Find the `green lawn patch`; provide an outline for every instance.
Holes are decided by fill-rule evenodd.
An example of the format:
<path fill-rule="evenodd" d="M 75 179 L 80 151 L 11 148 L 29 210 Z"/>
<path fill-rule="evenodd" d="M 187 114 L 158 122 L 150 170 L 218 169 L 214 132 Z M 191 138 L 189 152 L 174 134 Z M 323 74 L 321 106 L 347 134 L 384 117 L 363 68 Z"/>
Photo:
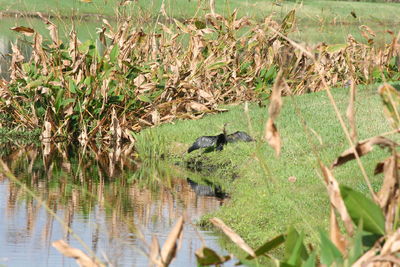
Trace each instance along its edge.
<path fill-rule="evenodd" d="M 273 20 L 280 21 L 291 9 L 296 9 L 297 27 L 289 36 L 299 42 L 314 43 L 324 42 L 329 43 L 344 43 L 350 33 L 359 41 L 365 41 L 359 28 L 362 25 L 368 25 L 376 34 L 375 43 L 382 45 L 391 41 L 391 36 L 387 34 L 387 30 L 398 32 L 400 23 L 400 4 L 396 3 L 333 1 L 311 0 L 302 2 L 284 1 L 277 5 L 272 1 L 256 1 L 231 0 L 227 1 L 216 1 L 216 12 L 228 17 L 236 8 L 238 17 L 247 16 L 255 20 L 261 21 L 270 16 Z M 0 12 L 10 13 L 14 19 L 15 12 L 23 14 L 27 12 L 34 15 L 38 12 L 53 15 L 53 19 L 63 32 L 68 33 L 72 24 L 68 16 L 73 16 L 85 15 L 84 20 L 80 19 L 74 21 L 78 32 L 85 31 L 81 36 L 95 35 L 95 30 L 99 25 L 99 18 L 97 14 L 107 17 L 111 22 L 116 18 L 116 14 L 124 16 L 128 15 L 134 17 L 133 22 L 145 29 L 153 29 L 152 25 L 158 20 L 166 22 L 164 17 L 160 15 L 162 0 L 147 0 L 131 1 L 129 5 L 121 6 L 119 0 L 93 0 L 89 3 L 78 0 L 65 1 L 55 0 L 28 0 L 10 1 L 0 0 Z M 203 20 L 205 14 L 210 12 L 209 1 L 165 0 L 165 11 L 169 16 L 182 21 L 195 17 Z M 19 18 L 12 21 L 13 26 L 25 25 L 40 30 L 42 23 L 30 17 L 24 19 Z M 58 21 L 54 18 L 62 18 Z"/>
<path fill-rule="evenodd" d="M 275 157 L 273 150 L 264 142 L 228 144 L 223 151 L 203 154 L 201 150 L 187 155 L 185 151 L 197 137 L 204 135 L 215 135 L 220 133 L 224 123 L 229 123 L 228 132 L 243 130 L 248 132 L 259 140 L 263 134 L 264 124 L 267 118 L 267 107 L 261 107 L 251 103 L 249 113 L 251 128 L 243 110 L 243 105 L 229 106 L 229 112 L 208 116 L 196 121 L 177 121 L 173 124 L 163 125 L 154 130 L 164 136 L 171 145 L 171 151 L 185 159 L 206 157 L 205 162 L 217 164 L 220 162 L 223 167 L 216 171 L 217 176 L 208 173 L 207 178 L 213 177 L 221 187 L 231 195 L 231 200 L 219 210 L 205 218 L 216 216 L 222 219 L 250 243 L 255 246 L 266 240 L 286 231 L 287 227 L 291 225 L 305 232 L 310 242 L 319 239 L 318 228 L 328 228 L 329 203 L 326 190 L 320 177 L 317 162 L 318 157 L 328 166 L 349 146 L 325 92 L 320 92 L 294 97 L 285 97 L 283 109 L 277 122 L 283 143 L 282 154 L 280 158 Z M 384 116 L 381 102 L 376 90 L 378 86 L 359 88 L 356 103 L 358 132 L 360 140 L 391 130 Z M 334 174 L 340 183 L 368 194 L 368 189 L 354 160 L 334 170 Z M 382 175 L 374 176 L 373 173 L 376 163 L 386 157 L 388 153 L 378 148 L 361 159 L 374 186 L 377 190 L 382 180 Z M 348 89 L 335 89 L 333 94 L 344 116 L 348 100 Z M 287 179 L 292 176 L 297 180 L 293 183 Z"/>

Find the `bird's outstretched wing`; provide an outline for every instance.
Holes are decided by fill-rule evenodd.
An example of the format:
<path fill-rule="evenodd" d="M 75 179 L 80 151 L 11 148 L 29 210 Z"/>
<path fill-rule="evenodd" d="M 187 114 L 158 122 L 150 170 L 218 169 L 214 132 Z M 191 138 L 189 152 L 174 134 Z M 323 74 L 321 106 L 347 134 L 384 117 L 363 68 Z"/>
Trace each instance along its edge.
<path fill-rule="evenodd" d="M 214 146 L 217 142 L 218 136 L 203 136 L 196 139 L 196 140 L 188 150 L 188 154 L 189 153 L 200 148 L 206 148 Z"/>
<path fill-rule="evenodd" d="M 239 141 L 250 142 L 255 140 L 249 135 L 245 132 L 241 131 L 237 131 L 237 132 L 227 135 L 227 142 L 230 143 L 234 143 Z"/>

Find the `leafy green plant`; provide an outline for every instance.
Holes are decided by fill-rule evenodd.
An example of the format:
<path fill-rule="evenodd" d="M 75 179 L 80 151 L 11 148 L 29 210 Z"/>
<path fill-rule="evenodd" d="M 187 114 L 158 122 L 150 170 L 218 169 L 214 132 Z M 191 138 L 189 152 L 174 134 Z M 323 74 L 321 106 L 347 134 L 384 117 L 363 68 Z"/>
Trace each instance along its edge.
<path fill-rule="evenodd" d="M 172 176 L 172 171 L 170 167 L 170 164 L 167 158 L 168 154 L 167 146 L 164 137 L 156 133 L 151 129 L 147 129 L 137 134 L 133 134 L 136 140 L 135 145 L 135 151 L 137 154 L 138 168 L 130 177 L 129 181 L 138 181 L 150 188 L 157 188 L 158 184 L 163 184 L 167 186 L 170 184 L 170 180 Z"/>
<path fill-rule="evenodd" d="M 11 81 L 0 81 L 1 94 L 0 111 L 11 114 L 6 123 L 13 127 L 23 127 L 27 129 L 41 128 L 43 132 L 42 139 L 53 141 L 60 137 L 85 144 L 92 140 L 100 140 L 105 143 L 133 141 L 130 131 L 136 132 L 145 127 L 159 124 L 177 118 L 197 118 L 207 113 L 216 111 L 217 104 L 249 100 L 268 99 L 271 94 L 271 87 L 280 69 L 291 91 L 284 90 L 283 94 L 299 94 L 322 90 L 324 83 L 334 86 L 347 82 L 350 74 L 357 83 L 372 83 L 383 79 L 390 80 L 398 78 L 398 63 L 395 44 L 380 50 L 358 42 L 350 36 L 346 44 L 330 46 L 321 45 L 318 49 L 306 48 L 321 59 L 322 64 L 309 60 L 307 54 L 286 39 L 295 25 L 295 10 L 290 11 L 280 24 L 269 18 L 260 23 L 246 17 L 238 18 L 236 10 L 226 17 L 213 13 L 184 22 L 168 18 L 171 24 L 158 23 L 150 33 L 134 28 L 130 18 L 119 17 L 116 28 L 105 20 L 99 31 L 98 42 L 91 40 L 79 42 L 75 29 L 71 30 L 68 43 L 59 39 L 57 26 L 46 18 L 42 17 L 50 33 L 50 40 L 46 40 L 35 29 L 19 26 L 11 29 L 31 38 L 32 57 L 26 60 L 15 43 L 12 47 Z M 365 26 L 362 31 L 369 34 Z"/>

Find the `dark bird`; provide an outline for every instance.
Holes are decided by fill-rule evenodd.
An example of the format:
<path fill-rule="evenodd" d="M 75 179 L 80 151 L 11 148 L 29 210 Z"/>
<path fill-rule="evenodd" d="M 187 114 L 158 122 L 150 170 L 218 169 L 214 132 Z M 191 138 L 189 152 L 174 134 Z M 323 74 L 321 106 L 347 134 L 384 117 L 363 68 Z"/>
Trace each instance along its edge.
<path fill-rule="evenodd" d="M 210 147 L 215 146 L 216 142 L 217 142 L 218 136 L 203 136 L 196 139 L 196 140 L 188 150 L 188 153 L 201 148 L 206 148 Z"/>
<path fill-rule="evenodd" d="M 222 150 L 224 145 L 228 143 L 234 143 L 239 141 L 250 142 L 255 140 L 245 132 L 241 131 L 238 131 L 234 133 L 227 135 L 226 132 L 226 125 L 225 123 L 223 133 L 216 136 L 204 136 L 197 138 L 190 148 L 188 149 L 188 153 L 201 148 L 209 148 L 215 146 L 215 150 L 220 151 Z"/>
<path fill-rule="evenodd" d="M 227 135 L 227 142 L 230 143 L 234 143 L 239 141 L 250 142 L 255 140 L 245 132 L 241 131 L 238 131 L 229 135 Z"/>

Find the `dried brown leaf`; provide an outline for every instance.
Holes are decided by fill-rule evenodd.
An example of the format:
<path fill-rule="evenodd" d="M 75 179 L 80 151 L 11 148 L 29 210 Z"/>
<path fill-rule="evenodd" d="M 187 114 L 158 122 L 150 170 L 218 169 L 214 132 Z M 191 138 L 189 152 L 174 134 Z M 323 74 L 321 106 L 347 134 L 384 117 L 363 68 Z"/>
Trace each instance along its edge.
<path fill-rule="evenodd" d="M 347 162 L 356 158 L 355 156 L 354 149 L 355 149 L 359 157 L 363 156 L 372 151 L 374 145 L 378 145 L 382 148 L 386 147 L 393 148 L 398 145 L 397 144 L 397 143 L 385 137 L 381 136 L 377 136 L 358 142 L 355 146 L 355 148 L 350 148 L 344 151 L 333 163 L 331 167 L 333 168 L 341 165 Z"/>
<path fill-rule="evenodd" d="M 346 255 L 346 251 L 347 243 L 345 238 L 342 234 L 339 227 L 334 209 L 334 208 L 331 204 L 330 215 L 330 238 L 331 240 L 340 251 L 342 255 Z"/>
<path fill-rule="evenodd" d="M 278 156 L 280 155 L 281 147 L 281 139 L 278 131 L 276 127 L 276 126 L 271 118 L 269 118 L 266 125 L 265 134 L 265 138 L 271 147 L 275 150 L 276 156 Z"/>
<path fill-rule="evenodd" d="M 272 90 L 271 101 L 269 107 L 269 118 L 266 124 L 264 138 L 275 151 L 277 156 L 281 155 L 280 154 L 281 148 L 281 141 L 279 133 L 275 124 L 275 118 L 279 115 L 282 105 L 282 100 L 281 95 L 283 89 L 288 87 L 282 76 L 284 71 L 280 70 L 277 76 Z"/>
<path fill-rule="evenodd" d="M 324 177 L 324 181 L 327 189 L 331 205 L 337 210 L 341 218 L 344 223 L 345 228 L 349 235 L 352 236 L 354 232 L 354 229 L 352 221 L 345 206 L 344 202 L 340 193 L 339 185 L 329 169 L 321 162 L 320 163 L 320 167 L 322 171 Z"/>
<path fill-rule="evenodd" d="M 397 229 L 395 232 L 388 236 L 384 245 L 382 248 L 380 255 L 389 255 L 398 251 L 399 249 L 400 233 L 400 229 Z"/>
<path fill-rule="evenodd" d="M 178 220 L 174 227 L 169 234 L 167 239 L 164 244 L 161 251 L 161 258 L 164 265 L 167 266 L 169 265 L 175 256 L 177 249 L 177 243 L 178 239 L 181 235 L 183 228 L 184 220 L 182 215 Z"/>
<path fill-rule="evenodd" d="M 400 124 L 400 93 L 392 85 L 385 83 L 378 88 L 378 92 L 380 95 L 384 105 L 384 113 L 389 122 L 392 126 L 393 128 L 398 129 Z"/>
<path fill-rule="evenodd" d="M 53 248 L 54 247 L 61 253 L 65 256 L 67 257 L 74 258 L 79 266 L 86 267 L 97 267 L 104 266 L 104 265 L 96 261 L 85 254 L 85 253 L 78 249 L 72 247 L 68 245 L 65 241 L 61 240 L 59 240 L 52 243 Z"/>
<path fill-rule="evenodd" d="M 111 119 L 112 121 L 110 127 L 112 140 L 117 143 L 120 143 L 122 140 L 122 129 L 120 125 L 119 120 L 116 114 L 115 108 L 113 108 L 112 113 Z"/>
<path fill-rule="evenodd" d="M 397 157 L 395 153 L 394 155 L 385 160 L 383 165 L 384 179 L 383 184 L 380 191 L 378 193 L 379 204 L 384 211 L 386 210 L 390 202 L 393 198 L 395 194 L 398 189 L 398 178 Z"/>
<path fill-rule="evenodd" d="M 354 106 L 356 94 L 356 89 L 354 80 L 351 81 L 350 90 L 350 95 L 349 104 L 346 113 L 346 115 L 348 119 L 350 127 L 350 136 L 353 142 L 356 142 L 357 138 L 356 124 L 355 119 L 355 108 Z"/>
<path fill-rule="evenodd" d="M 193 102 L 189 102 L 186 106 L 186 110 L 191 111 L 189 110 L 193 110 L 197 112 L 207 112 L 211 110 L 206 106 L 203 104 L 202 104 L 192 101 Z"/>
<path fill-rule="evenodd" d="M 279 114 L 282 106 L 282 100 L 281 95 L 282 91 L 287 85 L 283 78 L 283 74 L 282 70 L 280 70 L 275 80 L 272 91 L 269 108 L 269 114 L 270 118 L 274 121 Z"/>
<path fill-rule="evenodd" d="M 215 0 L 209 0 L 210 11 L 212 15 L 213 15 L 217 14 L 215 12 Z"/>
<path fill-rule="evenodd" d="M 149 256 L 150 261 L 157 266 L 163 266 L 161 259 L 160 248 L 158 240 L 154 235 L 152 238 L 152 242 L 150 247 Z"/>
<path fill-rule="evenodd" d="M 221 220 L 217 218 L 211 218 L 210 220 L 214 225 L 220 229 L 237 245 L 243 250 L 253 257 L 256 257 L 254 250 L 236 233 Z"/>
<path fill-rule="evenodd" d="M 39 17 L 43 20 L 46 25 L 48 25 L 47 29 L 49 30 L 50 36 L 55 46 L 59 46 L 61 43 L 58 36 L 58 29 L 56 25 L 52 22 L 50 21 L 42 14 L 38 12 Z"/>
<path fill-rule="evenodd" d="M 42 141 L 47 142 L 49 142 L 50 141 L 52 136 L 51 134 L 52 126 L 50 122 L 49 121 L 45 121 L 44 124 L 44 128 L 42 132 L 41 137 Z"/>
<path fill-rule="evenodd" d="M 159 125 L 161 120 L 160 119 L 160 114 L 156 109 L 150 113 L 151 117 L 151 118 L 153 125 Z"/>
<path fill-rule="evenodd" d="M 9 29 L 23 34 L 27 36 L 31 36 L 33 35 L 35 31 L 31 28 L 23 26 L 19 26 L 17 27 L 13 27 Z"/>
<path fill-rule="evenodd" d="M 367 265 L 365 263 L 367 262 L 378 253 L 378 249 L 374 247 L 363 254 L 356 262 L 352 264 L 352 267 L 362 267 Z"/>
<path fill-rule="evenodd" d="M 358 28 L 362 31 L 365 31 L 366 32 L 372 36 L 375 37 L 376 35 L 374 31 L 369 27 L 365 25 L 362 25 Z"/>

